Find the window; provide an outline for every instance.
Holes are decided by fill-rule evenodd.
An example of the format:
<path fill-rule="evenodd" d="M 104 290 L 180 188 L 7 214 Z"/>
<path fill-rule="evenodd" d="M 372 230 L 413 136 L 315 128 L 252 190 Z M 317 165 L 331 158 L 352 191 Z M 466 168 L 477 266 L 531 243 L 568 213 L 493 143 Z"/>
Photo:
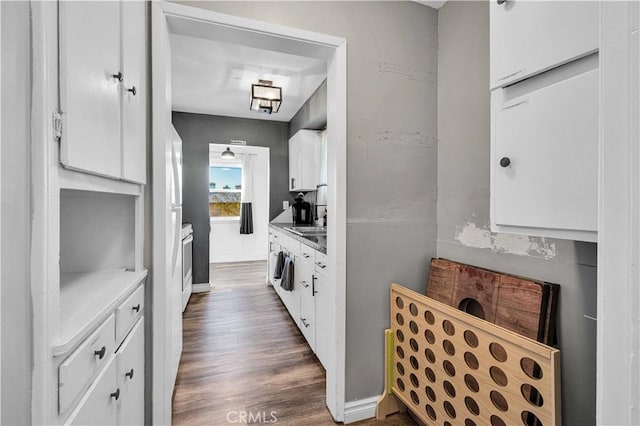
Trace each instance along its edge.
<path fill-rule="evenodd" d="M 242 183 L 242 167 L 238 165 L 226 165 L 224 166 L 210 166 L 209 173 L 209 208 L 211 217 L 240 217 L 240 210 Z"/>

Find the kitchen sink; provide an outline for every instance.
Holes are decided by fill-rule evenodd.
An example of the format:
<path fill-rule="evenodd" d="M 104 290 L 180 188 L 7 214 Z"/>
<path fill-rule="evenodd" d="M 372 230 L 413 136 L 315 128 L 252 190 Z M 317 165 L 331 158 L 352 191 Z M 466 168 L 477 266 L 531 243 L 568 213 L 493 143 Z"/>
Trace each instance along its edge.
<path fill-rule="evenodd" d="M 284 227 L 284 229 L 289 231 L 297 235 L 304 236 L 309 236 L 326 235 L 327 231 L 326 227 L 299 226 L 298 226 L 292 227 Z"/>

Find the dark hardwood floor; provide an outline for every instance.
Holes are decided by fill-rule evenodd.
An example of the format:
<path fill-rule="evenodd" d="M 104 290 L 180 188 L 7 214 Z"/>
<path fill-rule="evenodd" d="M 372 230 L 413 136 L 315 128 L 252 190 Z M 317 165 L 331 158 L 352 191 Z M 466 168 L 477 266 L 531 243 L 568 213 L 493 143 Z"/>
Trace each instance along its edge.
<path fill-rule="evenodd" d="M 325 403 L 325 372 L 272 288 L 265 285 L 266 262 L 248 262 L 211 266 L 213 292 L 193 294 L 184 314 L 183 331 L 183 351 L 173 398 L 173 423 L 177 425 L 210 425 L 275 423 L 285 425 L 334 425 Z M 367 421 L 355 423 L 359 425 L 409 425 L 416 424 L 406 413 L 388 417 L 385 422 Z M 240 421 L 243 412 L 247 421 Z"/>

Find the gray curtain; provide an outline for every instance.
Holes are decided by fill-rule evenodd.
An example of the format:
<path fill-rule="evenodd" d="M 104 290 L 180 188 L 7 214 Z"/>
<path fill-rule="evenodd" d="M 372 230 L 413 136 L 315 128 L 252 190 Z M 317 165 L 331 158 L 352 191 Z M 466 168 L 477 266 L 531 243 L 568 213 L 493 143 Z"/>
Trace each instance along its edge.
<path fill-rule="evenodd" d="M 253 224 L 252 207 L 252 203 L 248 202 L 249 203 L 241 203 L 240 224 L 240 234 L 253 234 Z"/>

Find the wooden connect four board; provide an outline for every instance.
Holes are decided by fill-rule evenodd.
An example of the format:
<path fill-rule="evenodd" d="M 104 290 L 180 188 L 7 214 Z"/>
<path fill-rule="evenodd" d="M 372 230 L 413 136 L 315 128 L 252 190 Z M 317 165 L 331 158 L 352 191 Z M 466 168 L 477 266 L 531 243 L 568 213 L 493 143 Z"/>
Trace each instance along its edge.
<path fill-rule="evenodd" d="M 557 350 L 475 317 L 393 283 L 391 287 L 391 329 L 393 345 L 388 357 L 390 371 L 387 377 L 393 393 L 417 416 L 427 424 L 471 426 L 475 425 L 510 426 L 514 425 L 537 426 L 561 425 L 560 392 L 560 354 Z"/>

